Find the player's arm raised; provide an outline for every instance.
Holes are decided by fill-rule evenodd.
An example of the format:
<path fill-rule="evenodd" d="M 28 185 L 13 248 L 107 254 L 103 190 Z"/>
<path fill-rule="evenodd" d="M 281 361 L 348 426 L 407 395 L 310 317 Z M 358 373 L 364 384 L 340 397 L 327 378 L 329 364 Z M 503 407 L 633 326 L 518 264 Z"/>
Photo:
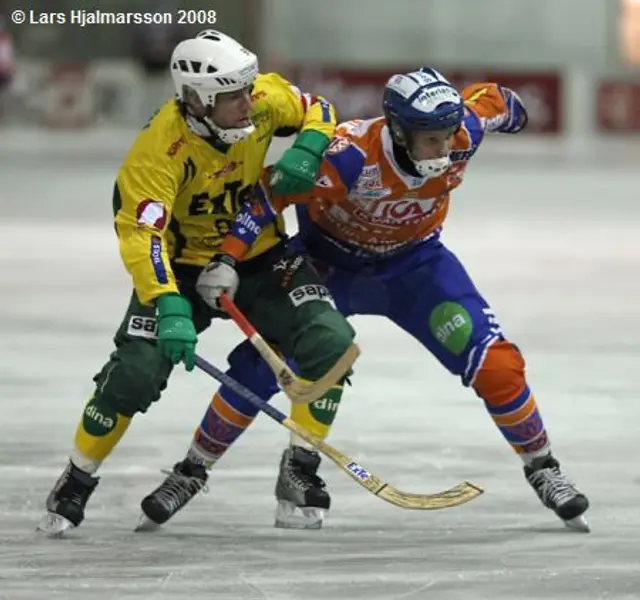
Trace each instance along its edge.
<path fill-rule="evenodd" d="M 489 133 L 518 133 L 526 127 L 528 120 L 527 111 L 521 99 L 515 91 L 495 83 L 476 83 L 465 88 L 462 92 L 466 107 L 477 117 L 484 132 Z"/>
<path fill-rule="evenodd" d="M 335 131 L 337 123 L 334 108 L 327 100 L 319 96 L 302 93 L 294 86 L 277 74 L 269 74 L 272 99 L 270 106 L 276 135 L 283 136 L 298 134 L 293 146 L 283 153 L 282 157 L 273 165 L 273 185 L 275 194 L 293 194 L 307 191 L 313 187 L 325 152 Z"/>
<path fill-rule="evenodd" d="M 219 255 L 232 257 L 234 263 L 243 260 L 264 227 L 275 220 L 289 206 L 296 204 L 310 204 L 320 201 L 338 202 L 348 194 L 350 173 L 348 162 L 342 161 L 334 155 L 327 154 L 322 162 L 315 185 L 308 191 L 296 194 L 274 194 L 274 186 L 270 184 L 273 172 L 271 168 L 265 169 L 260 181 L 255 187 L 253 197 L 242 206 L 237 216 L 219 250 Z M 220 291 L 227 291 L 232 297 L 236 290 L 228 288 Z M 356 167 L 359 171 L 361 165 Z"/>
<path fill-rule="evenodd" d="M 116 230 L 119 240 L 120 253 L 125 266 L 132 278 L 135 291 L 142 304 L 156 305 L 158 316 L 158 344 L 165 356 L 175 364 L 184 361 L 187 370 L 192 370 L 195 364 L 195 346 L 197 338 L 192 319 L 192 308 L 190 302 L 180 294 L 170 263 L 167 247 L 166 233 L 179 185 L 177 173 L 167 164 L 161 154 L 136 151 L 135 147 L 119 171 L 114 190 L 114 213 Z"/>
<path fill-rule="evenodd" d="M 348 124 L 342 124 L 335 134 L 324 156 L 314 185 L 307 191 L 296 194 L 278 194 L 276 186 L 271 183 L 273 168 L 266 168 L 254 192 L 253 198 L 243 206 L 220 248 L 220 255 L 230 255 L 234 262 L 243 260 L 264 226 L 276 219 L 277 215 L 282 214 L 287 206 L 298 204 L 311 204 L 315 202 L 323 202 L 338 203 L 346 197 L 361 173 L 365 160 L 365 153 L 347 133 Z M 225 289 L 227 292 L 236 290 Z"/>

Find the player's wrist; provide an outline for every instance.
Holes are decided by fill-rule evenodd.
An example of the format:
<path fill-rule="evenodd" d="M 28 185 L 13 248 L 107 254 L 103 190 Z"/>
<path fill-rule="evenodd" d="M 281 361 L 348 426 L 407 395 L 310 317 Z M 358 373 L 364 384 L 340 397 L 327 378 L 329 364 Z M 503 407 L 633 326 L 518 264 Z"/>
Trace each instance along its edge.
<path fill-rule="evenodd" d="M 223 252 L 218 252 L 211 260 L 212 263 L 219 263 L 224 264 L 234 269 L 235 269 L 238 261 L 235 257 L 230 254 Z"/>
<path fill-rule="evenodd" d="M 294 148 L 302 149 L 312 154 L 318 158 L 322 158 L 330 142 L 330 138 L 325 134 L 316 130 L 309 129 L 302 132 L 296 139 L 293 145 Z"/>
<path fill-rule="evenodd" d="M 158 311 L 159 318 L 162 318 L 166 316 L 178 316 L 190 319 L 192 318 L 192 308 L 191 304 L 187 298 L 175 292 L 171 292 L 158 296 L 155 300 L 155 304 Z"/>

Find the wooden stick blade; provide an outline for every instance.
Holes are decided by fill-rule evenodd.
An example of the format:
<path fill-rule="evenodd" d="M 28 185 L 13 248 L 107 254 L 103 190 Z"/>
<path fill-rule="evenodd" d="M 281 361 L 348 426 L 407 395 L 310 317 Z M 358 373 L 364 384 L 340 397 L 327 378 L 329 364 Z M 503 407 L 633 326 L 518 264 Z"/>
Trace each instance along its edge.
<path fill-rule="evenodd" d="M 473 500 L 483 494 L 484 490 L 475 484 L 468 482 L 463 482 L 445 491 L 431 494 L 417 494 L 404 492 L 388 484 L 375 495 L 396 506 L 407 509 L 420 510 L 437 510 L 459 506 Z"/>
<path fill-rule="evenodd" d="M 402 491 L 389 484 L 352 459 L 319 438 L 312 435 L 290 418 L 286 418 L 282 423 L 288 429 L 312 445 L 330 459 L 343 471 L 368 491 L 385 501 L 400 508 L 416 510 L 436 510 L 456 507 L 471 501 L 483 494 L 483 489 L 475 484 L 464 482 L 444 491 L 430 494 L 417 494 Z"/>

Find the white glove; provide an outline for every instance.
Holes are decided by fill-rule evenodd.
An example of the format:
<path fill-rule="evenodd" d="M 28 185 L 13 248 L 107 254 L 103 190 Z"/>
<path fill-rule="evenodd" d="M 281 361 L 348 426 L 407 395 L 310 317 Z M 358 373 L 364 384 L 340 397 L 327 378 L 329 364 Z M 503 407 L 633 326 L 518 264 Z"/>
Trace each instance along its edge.
<path fill-rule="evenodd" d="M 202 270 L 197 280 L 195 288 L 197 292 L 210 307 L 215 309 L 220 310 L 219 301 L 220 296 L 225 292 L 232 300 L 239 286 L 239 278 L 235 268 L 236 261 L 230 256 L 223 254 L 215 256 L 213 260 Z"/>

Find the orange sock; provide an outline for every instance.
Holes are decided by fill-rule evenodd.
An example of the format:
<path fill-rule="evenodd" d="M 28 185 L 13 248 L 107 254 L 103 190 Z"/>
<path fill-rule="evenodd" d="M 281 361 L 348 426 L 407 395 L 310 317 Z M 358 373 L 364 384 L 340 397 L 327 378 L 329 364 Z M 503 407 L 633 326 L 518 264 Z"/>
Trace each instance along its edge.
<path fill-rule="evenodd" d="M 214 395 L 210 405 L 201 423 L 195 432 L 192 444 L 188 455 L 191 460 L 203 464 L 209 469 L 225 453 L 228 448 L 245 430 L 253 421 L 255 415 L 246 415 L 229 403 L 219 391 Z"/>
<path fill-rule="evenodd" d="M 473 386 L 477 394 L 484 400 L 486 408 L 505 439 L 526 462 L 549 451 L 549 442 L 547 433 L 534 396 L 526 383 L 524 372 L 525 365 L 522 356 L 513 344 L 506 341 L 499 341 L 491 346 L 475 379 Z"/>

